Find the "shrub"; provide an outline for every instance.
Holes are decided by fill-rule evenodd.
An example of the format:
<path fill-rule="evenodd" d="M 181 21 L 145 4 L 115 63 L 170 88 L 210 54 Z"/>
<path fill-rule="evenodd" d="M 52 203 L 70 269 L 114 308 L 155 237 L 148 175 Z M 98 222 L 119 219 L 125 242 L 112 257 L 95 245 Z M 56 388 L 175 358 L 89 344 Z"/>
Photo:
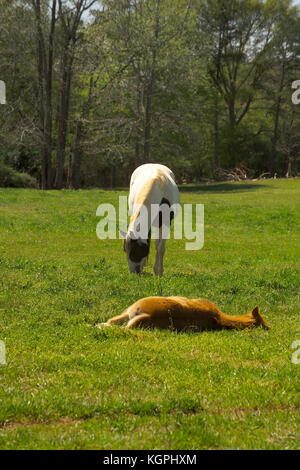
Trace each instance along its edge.
<path fill-rule="evenodd" d="M 4 187 L 27 188 L 37 188 L 37 180 L 26 173 L 20 173 L 16 171 L 12 168 L 0 162 L 0 187 Z"/>

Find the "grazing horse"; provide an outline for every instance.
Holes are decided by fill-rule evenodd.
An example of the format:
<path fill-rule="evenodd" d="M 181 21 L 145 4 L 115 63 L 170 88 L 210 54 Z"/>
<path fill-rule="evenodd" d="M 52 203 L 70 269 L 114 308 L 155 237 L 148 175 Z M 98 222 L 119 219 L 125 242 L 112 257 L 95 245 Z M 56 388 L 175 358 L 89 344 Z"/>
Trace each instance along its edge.
<path fill-rule="evenodd" d="M 140 274 L 145 266 L 150 251 L 151 231 L 151 227 L 156 227 L 158 233 L 156 239 L 156 259 L 154 269 L 155 275 L 163 276 L 163 259 L 165 251 L 165 244 L 169 234 L 172 220 L 176 215 L 180 198 L 178 189 L 173 172 L 164 165 L 156 164 L 146 164 L 137 168 L 132 175 L 130 183 L 129 206 L 129 210 L 131 217 L 127 233 L 120 232 L 124 239 L 124 250 L 127 255 L 129 271 L 132 273 Z"/>
<path fill-rule="evenodd" d="M 242 329 L 261 326 L 266 329 L 270 329 L 259 311 L 258 307 L 254 308 L 250 313 L 246 314 L 233 316 L 227 315 L 220 311 L 216 305 L 205 299 L 192 300 L 182 297 L 150 297 L 139 300 L 128 308 L 120 315 L 112 318 L 106 323 L 98 325 L 98 327 L 116 325 L 126 325 L 130 329 L 140 328 L 147 329 L 153 328 L 164 329 L 171 329 L 177 331 L 195 331 L 210 330 L 233 329 Z"/>

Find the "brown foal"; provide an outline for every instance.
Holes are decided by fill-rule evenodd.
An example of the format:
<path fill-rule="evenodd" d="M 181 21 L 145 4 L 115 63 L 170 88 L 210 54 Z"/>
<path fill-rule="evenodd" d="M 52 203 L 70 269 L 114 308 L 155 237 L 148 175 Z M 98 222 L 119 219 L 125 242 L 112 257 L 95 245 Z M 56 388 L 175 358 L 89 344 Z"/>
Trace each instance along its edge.
<path fill-rule="evenodd" d="M 233 329 L 242 329 L 261 326 L 268 330 L 269 328 L 259 311 L 258 307 L 254 308 L 250 313 L 242 315 L 232 316 L 227 315 L 220 311 L 216 305 L 206 299 L 192 300 L 181 297 L 150 297 L 141 299 L 125 310 L 121 315 L 111 318 L 105 325 L 125 325 L 131 329 L 136 328 L 151 329 L 149 328 L 170 329 L 177 331 L 195 331 L 210 330 Z"/>

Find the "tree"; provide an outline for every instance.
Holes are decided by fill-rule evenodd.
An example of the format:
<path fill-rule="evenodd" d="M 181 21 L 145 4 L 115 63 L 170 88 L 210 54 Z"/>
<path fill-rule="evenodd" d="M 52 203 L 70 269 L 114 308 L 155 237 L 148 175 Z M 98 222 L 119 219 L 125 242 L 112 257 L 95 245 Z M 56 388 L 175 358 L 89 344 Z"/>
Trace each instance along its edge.
<path fill-rule="evenodd" d="M 292 2 L 288 0 L 277 6 L 278 17 L 275 27 L 275 36 L 273 42 L 273 64 L 272 71 L 269 75 L 269 83 L 272 82 L 271 89 L 271 93 L 274 105 L 273 110 L 274 119 L 271 151 L 269 165 L 269 172 L 273 175 L 276 168 L 277 146 L 280 135 L 280 116 L 282 112 L 283 104 L 289 102 L 291 75 L 297 68 L 300 47 L 299 34 L 300 23 L 296 8 L 292 6 Z"/>
<path fill-rule="evenodd" d="M 111 41 L 110 46 L 117 60 L 127 66 L 126 71 L 128 83 L 131 88 L 128 93 L 127 105 L 131 111 L 134 124 L 133 131 L 135 138 L 135 165 L 149 161 L 151 154 L 153 116 L 159 102 L 155 100 L 158 89 L 162 84 L 160 84 L 161 70 L 161 60 L 165 54 L 169 57 L 176 41 L 180 44 L 180 38 L 189 13 L 189 2 L 163 0 L 138 1 L 118 0 L 118 1 L 105 1 L 108 11 L 108 37 Z M 134 87 L 132 87 L 132 78 L 134 82 Z"/>
<path fill-rule="evenodd" d="M 71 176 L 71 187 L 74 189 L 80 189 L 80 181 L 81 167 L 83 155 L 83 140 L 85 136 L 86 132 L 86 126 L 85 122 L 89 117 L 90 108 L 91 108 L 92 97 L 95 79 L 93 74 L 91 74 L 89 82 L 89 86 L 88 97 L 84 102 L 81 111 L 80 115 L 76 122 L 76 127 L 74 140 L 73 151 L 73 156 Z"/>
<path fill-rule="evenodd" d="M 222 97 L 227 108 L 229 127 L 228 131 L 234 140 L 235 130 L 246 117 L 261 88 L 263 78 L 268 66 L 266 55 L 271 38 L 272 23 L 271 18 L 266 12 L 264 2 L 260 0 L 203 0 L 198 9 L 198 29 L 206 36 L 207 72 L 215 89 L 215 116 L 214 120 L 215 136 L 215 166 L 219 165 L 219 143 L 218 94 Z"/>
<path fill-rule="evenodd" d="M 63 4 L 62 0 L 58 0 L 58 11 L 59 19 L 61 23 L 63 31 L 63 54 L 61 62 L 61 74 L 60 97 L 59 108 L 58 131 L 58 137 L 56 157 L 56 170 L 55 187 L 60 190 L 63 185 L 64 168 L 66 149 L 67 129 L 68 123 L 73 65 L 76 49 L 79 40 L 82 35 L 80 29 L 80 24 L 83 13 L 92 7 L 96 0 L 72 0 L 70 7 L 68 3 Z"/>
<path fill-rule="evenodd" d="M 0 0 L 0 79 L 6 82 L 8 104 L 0 108 L 0 161 L 19 172 L 27 172 L 38 179 L 41 188 L 126 185 L 134 168 L 147 161 L 161 162 L 173 168 L 179 181 L 187 182 L 224 174 L 242 163 L 251 170 L 250 175 L 259 175 L 269 170 L 279 175 L 296 174 L 299 170 L 298 109 L 290 103 L 292 82 L 299 79 L 300 62 L 299 27 L 299 9 L 291 6 L 290 0 L 200 0 L 193 2 L 185 0 L 59 0 Z"/>
<path fill-rule="evenodd" d="M 54 37 L 56 21 L 56 0 L 52 0 L 50 8 L 50 16 L 49 20 L 47 12 L 44 14 L 45 18 L 42 18 L 41 0 L 30 0 L 34 10 L 36 25 L 37 53 L 38 87 L 39 119 L 40 140 L 41 144 L 42 174 L 42 189 L 46 189 L 51 188 L 52 184 L 51 162 L 52 148 L 52 89 L 53 67 L 53 57 Z M 47 33 L 47 28 L 50 31 Z"/>

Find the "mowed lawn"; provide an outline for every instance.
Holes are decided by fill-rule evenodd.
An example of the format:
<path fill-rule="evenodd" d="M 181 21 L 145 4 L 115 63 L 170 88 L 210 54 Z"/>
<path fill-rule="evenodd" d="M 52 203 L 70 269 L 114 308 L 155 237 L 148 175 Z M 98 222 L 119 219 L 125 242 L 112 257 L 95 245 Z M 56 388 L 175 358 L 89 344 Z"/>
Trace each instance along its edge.
<path fill-rule="evenodd" d="M 0 448 L 8 449 L 299 449 L 300 407 L 300 365 L 292 364 L 292 344 L 300 338 L 299 258 L 300 252 L 299 234 L 300 180 L 274 180 L 253 183 L 204 185 L 181 188 L 182 202 L 205 204 L 205 246 L 198 252 L 185 252 L 185 241 L 168 240 L 165 261 L 165 277 L 156 279 L 152 273 L 155 246 L 151 247 L 150 263 L 142 277 L 129 275 L 121 240 L 99 241 L 96 236 L 96 207 L 103 202 L 117 204 L 119 195 L 127 195 L 126 191 L 106 191 L 98 190 L 41 192 L 36 190 L 0 189 L 0 339 L 6 343 L 7 365 L 0 365 Z M 260 329 L 182 334 L 166 331 L 129 331 L 119 328 L 99 330 L 94 325 L 117 314 L 139 298 L 151 295 L 179 295 L 194 298 L 208 298 L 229 314 L 247 313 L 257 304 L 271 326 L 270 332 Z"/>

